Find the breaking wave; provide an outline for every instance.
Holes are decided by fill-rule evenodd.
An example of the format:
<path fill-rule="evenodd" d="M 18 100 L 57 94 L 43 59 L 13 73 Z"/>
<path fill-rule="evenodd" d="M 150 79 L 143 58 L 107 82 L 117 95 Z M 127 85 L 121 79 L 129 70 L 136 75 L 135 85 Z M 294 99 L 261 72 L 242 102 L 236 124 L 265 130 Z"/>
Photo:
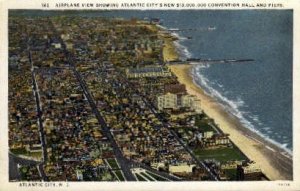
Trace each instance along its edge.
<path fill-rule="evenodd" d="M 191 76 L 192 75 L 194 83 L 202 89 L 203 89 L 205 93 L 211 96 L 219 101 L 221 105 L 225 110 L 233 115 L 238 118 L 241 123 L 247 128 L 254 132 L 269 142 L 283 149 L 292 156 L 292 150 L 288 148 L 288 144 L 286 143 L 281 144 L 274 140 L 269 137 L 272 132 L 270 132 L 271 128 L 269 127 L 262 128 L 263 130 L 261 131 L 255 128 L 253 122 L 259 126 L 263 126 L 263 123 L 259 119 L 258 115 L 253 115 L 249 112 L 241 110 L 242 108 L 246 108 L 247 106 L 243 100 L 239 97 L 235 100 L 230 99 L 226 97 L 219 91 L 213 88 L 211 85 L 213 82 L 207 79 L 201 72 L 205 69 L 210 67 L 210 64 L 203 64 L 199 65 L 194 65 Z M 184 60 L 193 56 L 186 46 L 180 44 L 187 39 L 174 32 L 170 33 L 179 40 L 174 42 L 181 59 Z M 223 89 L 223 84 L 215 84 L 222 89 Z M 252 124 L 249 119 L 253 121 Z M 161 28 L 168 29 L 163 27 Z"/>
<path fill-rule="evenodd" d="M 258 115 L 253 115 L 248 112 L 242 110 L 242 108 L 246 108 L 247 106 L 243 100 L 239 97 L 235 100 L 230 99 L 226 97 L 219 91 L 215 89 L 211 86 L 212 82 L 205 77 L 201 72 L 205 69 L 209 68 L 211 66 L 208 64 L 205 64 L 201 65 L 196 65 L 194 66 L 191 74 L 193 78 L 194 83 L 202 89 L 203 89 L 205 93 L 219 101 L 219 102 L 224 109 L 239 119 L 242 124 L 247 128 L 256 133 L 262 137 L 269 142 L 283 149 L 291 155 L 292 155 L 292 150 L 289 149 L 287 143 L 282 144 L 270 138 L 270 134 L 274 133 L 272 132 L 270 127 L 265 127 L 263 132 L 255 128 L 254 124 L 249 121 L 250 118 L 254 123 L 255 123 L 261 126 L 263 124 L 259 119 Z M 222 85 L 218 84 L 216 84 L 220 87 L 222 87 Z"/>

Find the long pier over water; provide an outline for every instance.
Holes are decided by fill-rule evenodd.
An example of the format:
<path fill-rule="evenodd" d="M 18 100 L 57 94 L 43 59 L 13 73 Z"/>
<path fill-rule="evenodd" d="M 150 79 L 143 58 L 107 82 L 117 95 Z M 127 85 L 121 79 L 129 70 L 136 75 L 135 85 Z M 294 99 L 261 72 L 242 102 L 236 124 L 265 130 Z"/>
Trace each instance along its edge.
<path fill-rule="evenodd" d="M 236 63 L 238 64 L 252 62 L 256 61 L 253 59 L 207 59 L 193 58 L 189 58 L 191 59 L 181 60 L 172 61 L 166 62 L 171 65 L 180 64 L 186 64 L 188 63 L 193 65 L 202 64 L 212 64 L 229 63 Z"/>

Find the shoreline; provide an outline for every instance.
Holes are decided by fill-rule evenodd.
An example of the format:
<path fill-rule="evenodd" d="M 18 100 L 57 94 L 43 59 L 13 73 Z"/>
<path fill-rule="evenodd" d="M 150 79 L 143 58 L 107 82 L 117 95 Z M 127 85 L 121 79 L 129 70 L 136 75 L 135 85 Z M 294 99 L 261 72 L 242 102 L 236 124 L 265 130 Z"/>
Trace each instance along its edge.
<path fill-rule="evenodd" d="M 238 118 L 229 113 L 219 104 L 217 100 L 208 95 L 198 86 L 194 83 L 194 79 L 191 75 L 192 65 L 184 64 L 186 65 L 173 65 L 168 67 L 177 77 L 179 82 L 185 85 L 188 93 L 197 96 L 201 101 L 201 107 L 206 114 L 210 117 L 215 120 L 216 123 L 223 132 L 230 134 L 229 138 L 249 159 L 255 161 L 260 167 L 265 175 L 271 180 L 293 180 L 293 165 L 292 156 L 288 154 L 285 150 L 272 143 L 256 133 L 247 128 L 240 122 Z"/>
<path fill-rule="evenodd" d="M 201 102 L 201 108 L 210 118 L 214 119 L 219 129 L 225 133 L 230 134 L 229 139 L 233 142 L 235 146 L 239 148 L 244 155 L 251 160 L 255 161 L 260 167 L 265 175 L 271 180 L 293 180 L 293 156 L 289 154 L 286 150 L 271 142 L 255 132 L 244 126 L 238 118 L 227 111 L 216 99 L 205 93 L 205 91 L 195 83 L 192 74 L 193 65 L 185 64 L 180 65 L 168 65 L 169 69 L 177 76 L 178 81 L 186 86 L 188 94 L 197 96 L 197 97 Z M 164 43 L 162 55 L 165 62 L 177 60 L 179 57 L 178 50 L 174 44 L 174 40 L 169 40 L 166 35 L 160 35 Z M 156 26 L 160 33 L 165 30 Z"/>

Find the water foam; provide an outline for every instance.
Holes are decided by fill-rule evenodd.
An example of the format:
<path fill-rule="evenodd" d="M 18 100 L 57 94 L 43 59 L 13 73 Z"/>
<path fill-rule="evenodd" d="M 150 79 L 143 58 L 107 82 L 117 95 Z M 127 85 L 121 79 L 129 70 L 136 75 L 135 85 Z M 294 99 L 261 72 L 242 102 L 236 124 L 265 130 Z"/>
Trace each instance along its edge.
<path fill-rule="evenodd" d="M 184 46 L 180 43 L 186 40 L 188 39 L 184 37 L 182 37 L 179 33 L 173 32 L 170 34 L 179 40 L 175 41 L 174 40 L 174 44 L 176 48 L 180 55 L 180 56 L 183 60 L 189 58 L 193 57 L 192 56 L 192 53 L 187 49 L 188 48 Z M 167 29 L 166 27 L 165 29 Z"/>
<path fill-rule="evenodd" d="M 162 29 L 166 30 L 168 29 L 164 26 L 157 24 L 156 26 Z"/>
<path fill-rule="evenodd" d="M 178 41 L 175 41 L 174 43 L 178 51 L 179 51 L 180 57 L 182 57 L 182 59 L 192 58 L 190 57 L 192 57 L 192 53 L 188 51 L 188 50 L 185 46 L 181 45 Z"/>
<path fill-rule="evenodd" d="M 263 133 L 257 129 L 255 127 L 250 121 L 245 118 L 245 114 L 248 114 L 248 117 L 252 119 L 255 122 L 262 125 L 257 115 L 252 115 L 247 112 L 245 112 L 241 111 L 241 107 L 246 107 L 245 102 L 240 98 L 239 97 L 235 100 L 231 100 L 224 96 L 210 85 L 211 83 L 201 72 L 204 68 L 208 68 L 211 66 L 208 64 L 205 64 L 201 65 L 195 65 L 195 66 L 192 70 L 192 75 L 194 84 L 195 84 L 203 89 L 207 95 L 209 95 L 216 99 L 220 102 L 222 107 L 233 115 L 236 116 L 245 127 L 256 133 L 267 141 L 283 149 L 292 156 L 292 150 L 290 150 L 287 146 L 289 145 L 286 143 L 279 143 Z M 274 132 L 270 130 L 270 127 L 266 127 L 268 128 L 264 128 L 268 134 Z"/>
<path fill-rule="evenodd" d="M 241 107 L 247 107 L 244 101 L 239 97 L 235 100 L 231 100 L 224 96 L 217 90 L 210 86 L 210 82 L 200 71 L 206 68 L 208 68 L 211 66 L 208 64 L 197 64 L 192 70 L 193 83 L 203 89 L 206 94 L 211 96 L 221 102 L 221 106 L 227 111 L 238 118 L 243 125 L 263 138 L 267 141 L 285 150 L 288 154 L 292 155 L 292 150 L 288 149 L 288 144 L 286 143 L 281 144 L 272 139 L 267 135 L 264 134 L 257 129 L 255 127 L 250 121 L 245 118 L 245 114 L 249 114 L 247 115 L 261 126 L 262 124 L 257 116 L 251 116 L 250 112 L 241 111 Z M 192 53 L 188 49 L 188 48 L 180 43 L 187 39 L 174 32 L 170 33 L 179 40 L 174 42 L 176 47 L 179 52 L 181 58 L 183 59 L 192 58 Z M 223 88 L 223 84 L 218 84 L 218 86 Z M 167 29 L 167 28 L 161 26 L 162 28 Z M 267 131 L 271 129 L 268 127 Z"/>

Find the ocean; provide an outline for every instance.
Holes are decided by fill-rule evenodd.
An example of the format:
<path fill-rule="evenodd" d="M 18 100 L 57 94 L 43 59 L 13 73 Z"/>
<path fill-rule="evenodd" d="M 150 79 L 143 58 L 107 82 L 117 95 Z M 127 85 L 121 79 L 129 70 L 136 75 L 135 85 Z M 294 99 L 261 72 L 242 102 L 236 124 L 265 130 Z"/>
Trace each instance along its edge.
<path fill-rule="evenodd" d="M 292 113 L 292 84 L 293 38 L 293 12 L 289 10 L 178 10 L 153 11 L 155 10 L 137 11 L 130 10 L 126 11 L 102 11 L 68 12 L 68 15 L 79 15 L 87 17 L 116 17 L 145 19 L 146 18 L 159 18 L 166 29 L 175 29 L 174 34 L 180 38 L 176 44 L 183 59 L 190 58 L 217 59 L 254 59 L 254 62 L 244 63 L 206 64 L 194 66 L 192 73 L 195 83 L 220 102 L 227 111 L 234 115 L 248 128 L 256 132 L 265 138 L 283 148 L 292 154 L 293 146 Z M 63 15 L 65 12 L 27 11 L 18 11 L 16 15 L 39 16 Z"/>

